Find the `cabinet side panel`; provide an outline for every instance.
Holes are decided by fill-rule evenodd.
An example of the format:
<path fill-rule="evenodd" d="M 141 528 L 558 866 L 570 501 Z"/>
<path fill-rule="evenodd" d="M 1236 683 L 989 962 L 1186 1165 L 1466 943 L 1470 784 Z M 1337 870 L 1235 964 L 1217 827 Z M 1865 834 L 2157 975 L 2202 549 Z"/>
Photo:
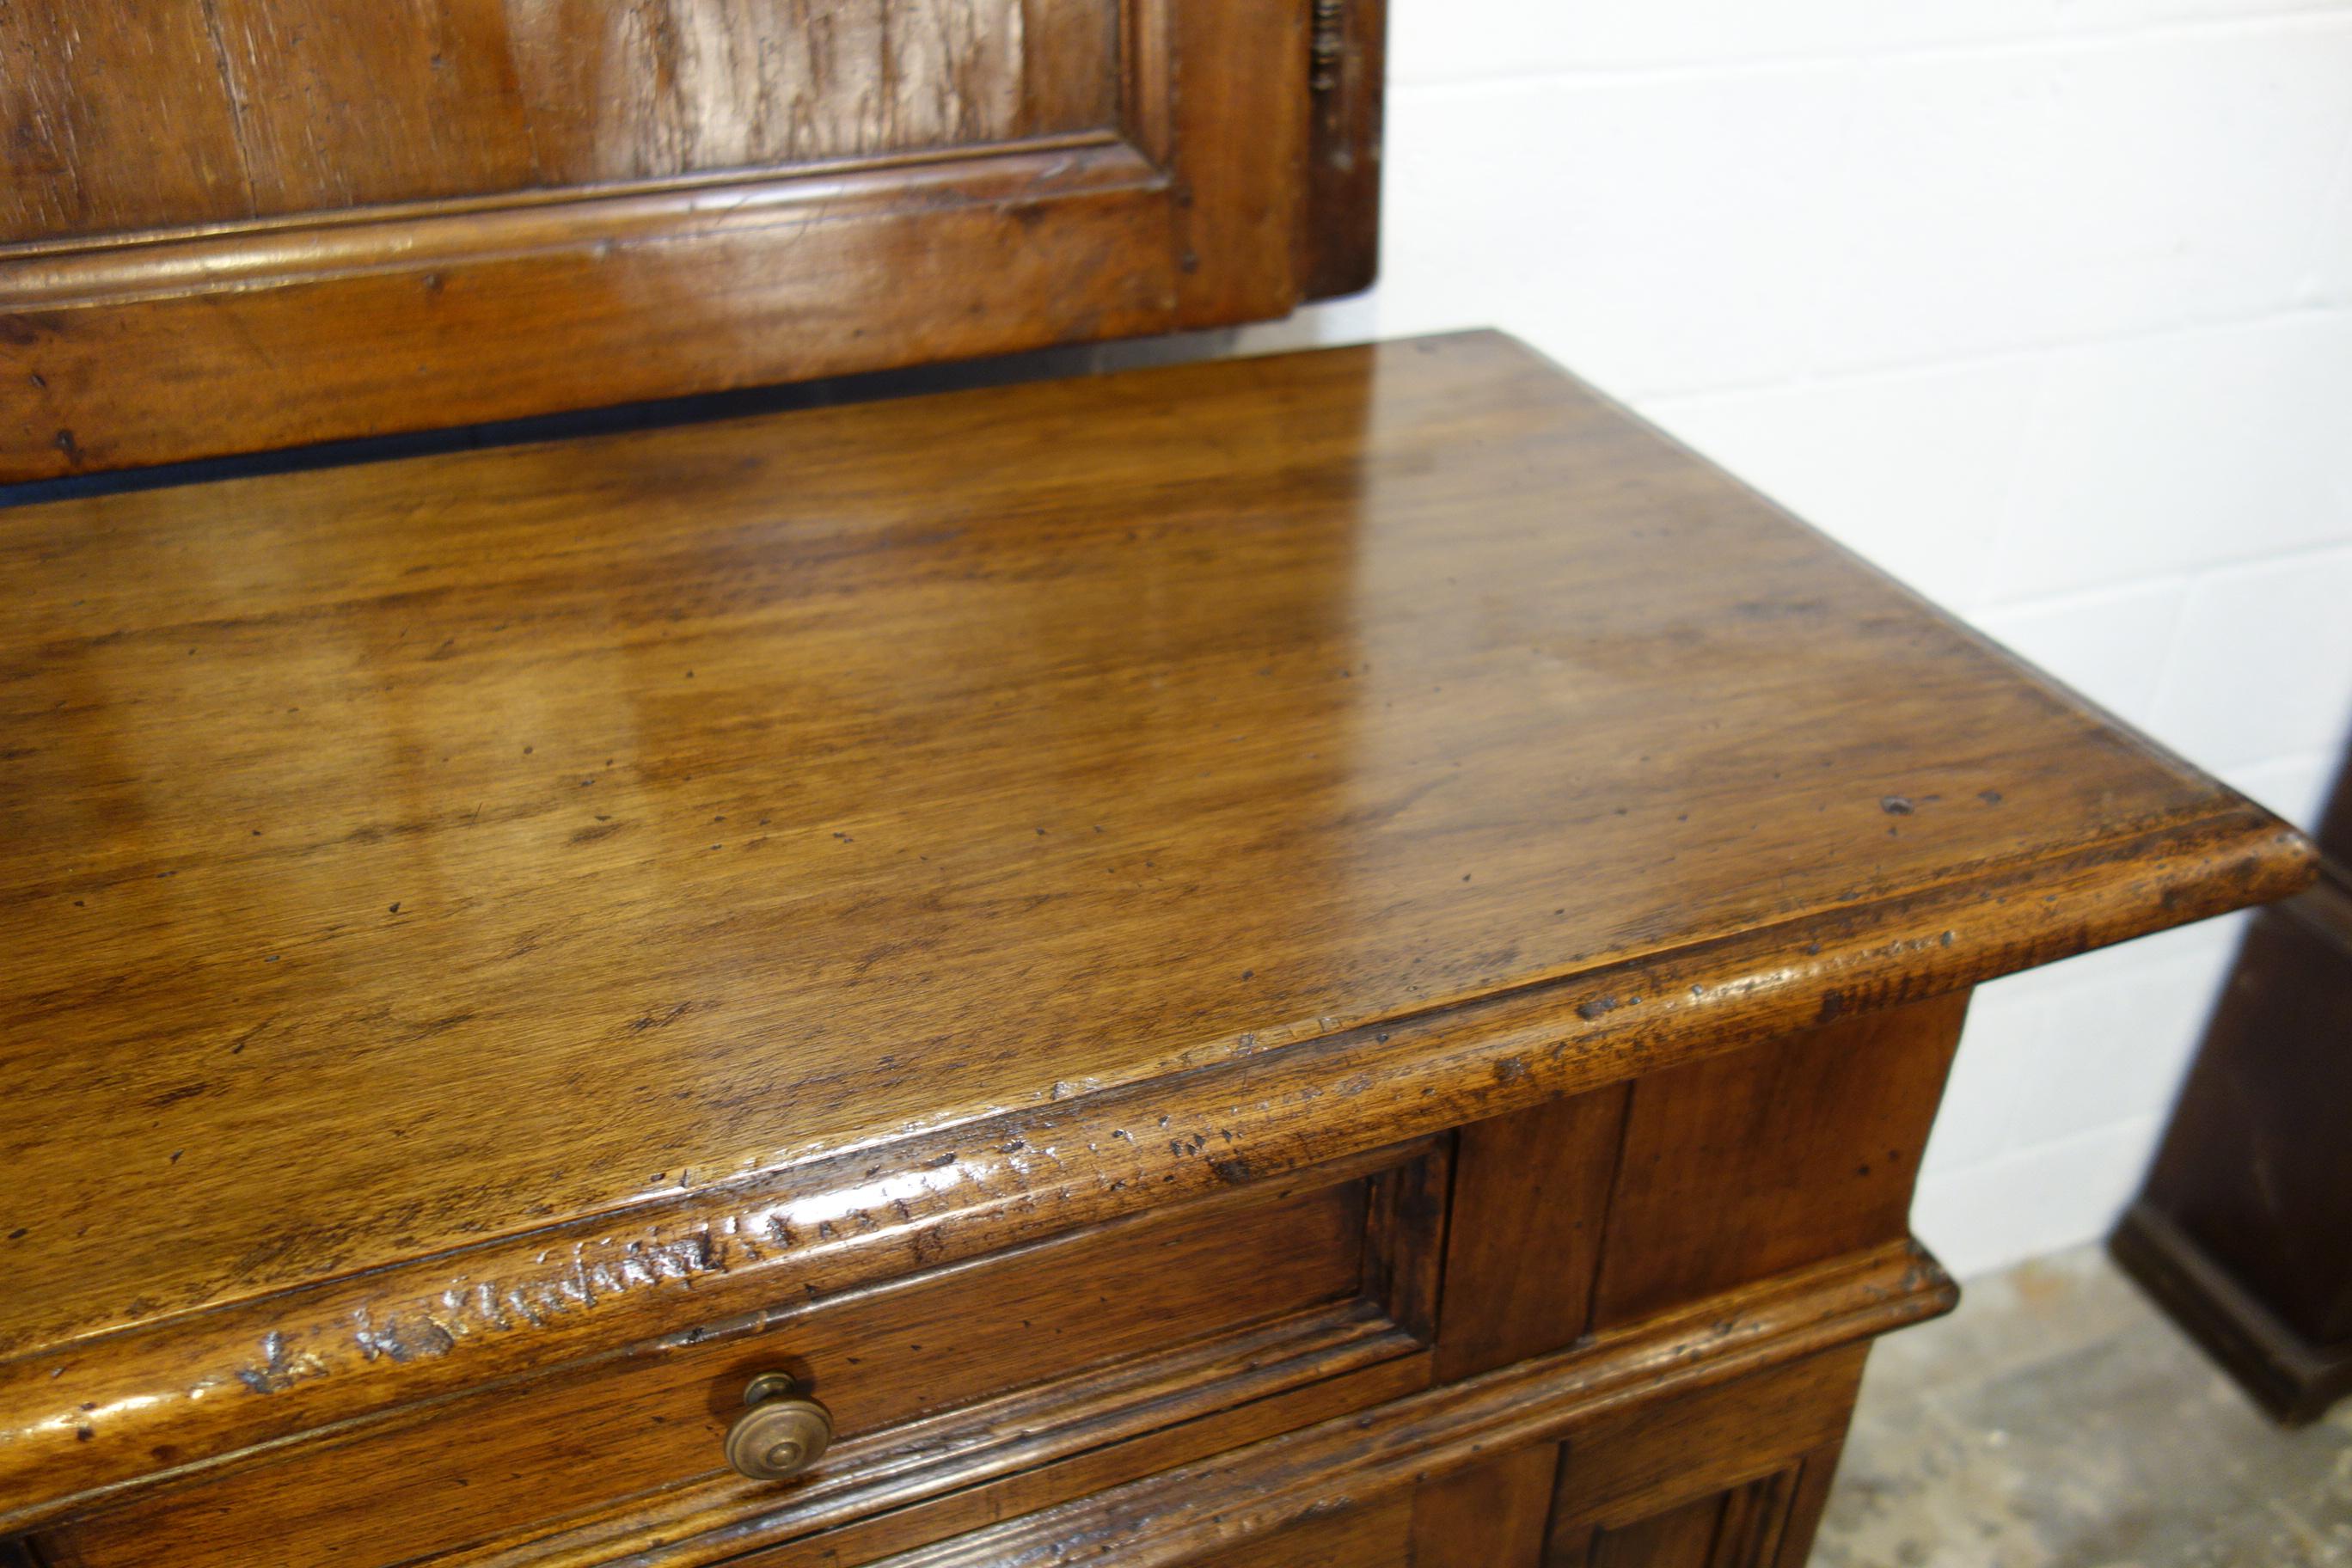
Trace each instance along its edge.
<path fill-rule="evenodd" d="M 1591 1327 L 1599 1330 L 1632 1322 L 1682 1302 L 1904 1236 L 1918 1165 L 1965 1014 L 1966 995 L 1955 994 L 1856 1017 L 1635 1081 L 1628 1105 L 1623 1155 L 1610 1211 Z"/>

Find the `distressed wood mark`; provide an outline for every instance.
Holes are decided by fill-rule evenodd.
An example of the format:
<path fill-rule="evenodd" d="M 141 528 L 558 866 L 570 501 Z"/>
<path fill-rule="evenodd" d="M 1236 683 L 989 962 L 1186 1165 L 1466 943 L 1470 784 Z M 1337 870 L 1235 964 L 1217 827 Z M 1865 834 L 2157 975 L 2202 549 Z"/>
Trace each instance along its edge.
<path fill-rule="evenodd" d="M 1339 87 L 1346 46 L 1346 9 L 1349 0 L 1314 0 L 1312 30 L 1310 37 L 1310 89 L 1317 94 L 1329 93 Z"/>

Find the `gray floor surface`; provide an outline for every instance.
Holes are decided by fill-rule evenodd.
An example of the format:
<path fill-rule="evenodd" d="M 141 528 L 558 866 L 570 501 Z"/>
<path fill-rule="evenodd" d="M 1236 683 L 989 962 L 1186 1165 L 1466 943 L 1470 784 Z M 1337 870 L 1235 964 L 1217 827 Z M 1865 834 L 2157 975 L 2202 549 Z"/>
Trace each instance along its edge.
<path fill-rule="evenodd" d="M 2093 1247 L 2084 1247 L 1972 1282 L 1952 1316 L 1891 1336 L 1874 1350 L 1852 1435 L 1811 1564 L 1821 1568 L 2352 1568 L 2352 1401 L 2315 1426 L 2289 1434 L 2273 1426 Z"/>

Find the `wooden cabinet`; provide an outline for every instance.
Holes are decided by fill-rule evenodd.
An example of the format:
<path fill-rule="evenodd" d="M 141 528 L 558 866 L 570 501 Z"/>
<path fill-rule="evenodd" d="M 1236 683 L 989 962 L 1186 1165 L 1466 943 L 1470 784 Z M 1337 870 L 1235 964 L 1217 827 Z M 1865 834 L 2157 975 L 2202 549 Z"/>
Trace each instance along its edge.
<path fill-rule="evenodd" d="M 17 1003 L 8 1023 L 11 1289 L 0 1324 L 0 1499 L 46 1563 L 99 1568 L 254 1561 L 443 1565 L 1298 1562 L 1796 1563 L 1828 1480 L 1868 1338 L 1949 1306 L 1952 1288 L 1906 1235 L 1908 1198 L 1971 984 L 2033 962 L 2300 886 L 2308 847 L 2262 810 L 2139 743 L 1503 338 L 1476 334 L 51 502 L 0 512 L 8 753 L 1 910 Z M 756 1481 L 728 1469 L 722 1439 L 761 1373 L 787 1373 L 832 1412 L 836 1444 L 805 1477 Z"/>
<path fill-rule="evenodd" d="M 1824 1499 L 1869 1340 L 1953 1302 L 1905 1215 L 1970 987 L 2052 958 L 2294 891 L 2311 854 L 2284 824 L 2113 724 L 1507 338 L 1476 334 L 523 441 L 511 430 L 123 484 L 68 480 L 0 507 L 0 1535 L 46 1568 L 664 1568 L 1028 1563 L 1796 1568 Z M 1 11 L 0 476 L 34 478 L 1271 315 L 1366 275 L 1377 163 L 1380 11 L 1370 0 L 451 5 L 189 0 L 127 22 L 54 5 Z M 730 1467 L 728 1435 L 783 1379 L 797 1435 L 748 1475 Z"/>

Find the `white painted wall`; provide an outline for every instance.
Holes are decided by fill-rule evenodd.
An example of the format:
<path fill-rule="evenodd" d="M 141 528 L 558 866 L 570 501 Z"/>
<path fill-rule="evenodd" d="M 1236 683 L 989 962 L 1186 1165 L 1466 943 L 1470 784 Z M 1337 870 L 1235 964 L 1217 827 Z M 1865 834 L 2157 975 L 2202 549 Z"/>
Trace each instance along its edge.
<path fill-rule="evenodd" d="M 2336 0 L 1393 0 L 1383 279 L 1375 292 L 1243 337 L 1247 349 L 1496 324 L 1528 340 L 2128 720 L 2297 821 L 2309 825 L 2352 699 L 2352 2 Z M 1959 1273 L 2099 1236 L 2139 1177 L 2237 934 L 2235 922 L 2212 922 L 1996 984 L 1979 993 L 1920 1192 L 1916 1228 Z"/>

